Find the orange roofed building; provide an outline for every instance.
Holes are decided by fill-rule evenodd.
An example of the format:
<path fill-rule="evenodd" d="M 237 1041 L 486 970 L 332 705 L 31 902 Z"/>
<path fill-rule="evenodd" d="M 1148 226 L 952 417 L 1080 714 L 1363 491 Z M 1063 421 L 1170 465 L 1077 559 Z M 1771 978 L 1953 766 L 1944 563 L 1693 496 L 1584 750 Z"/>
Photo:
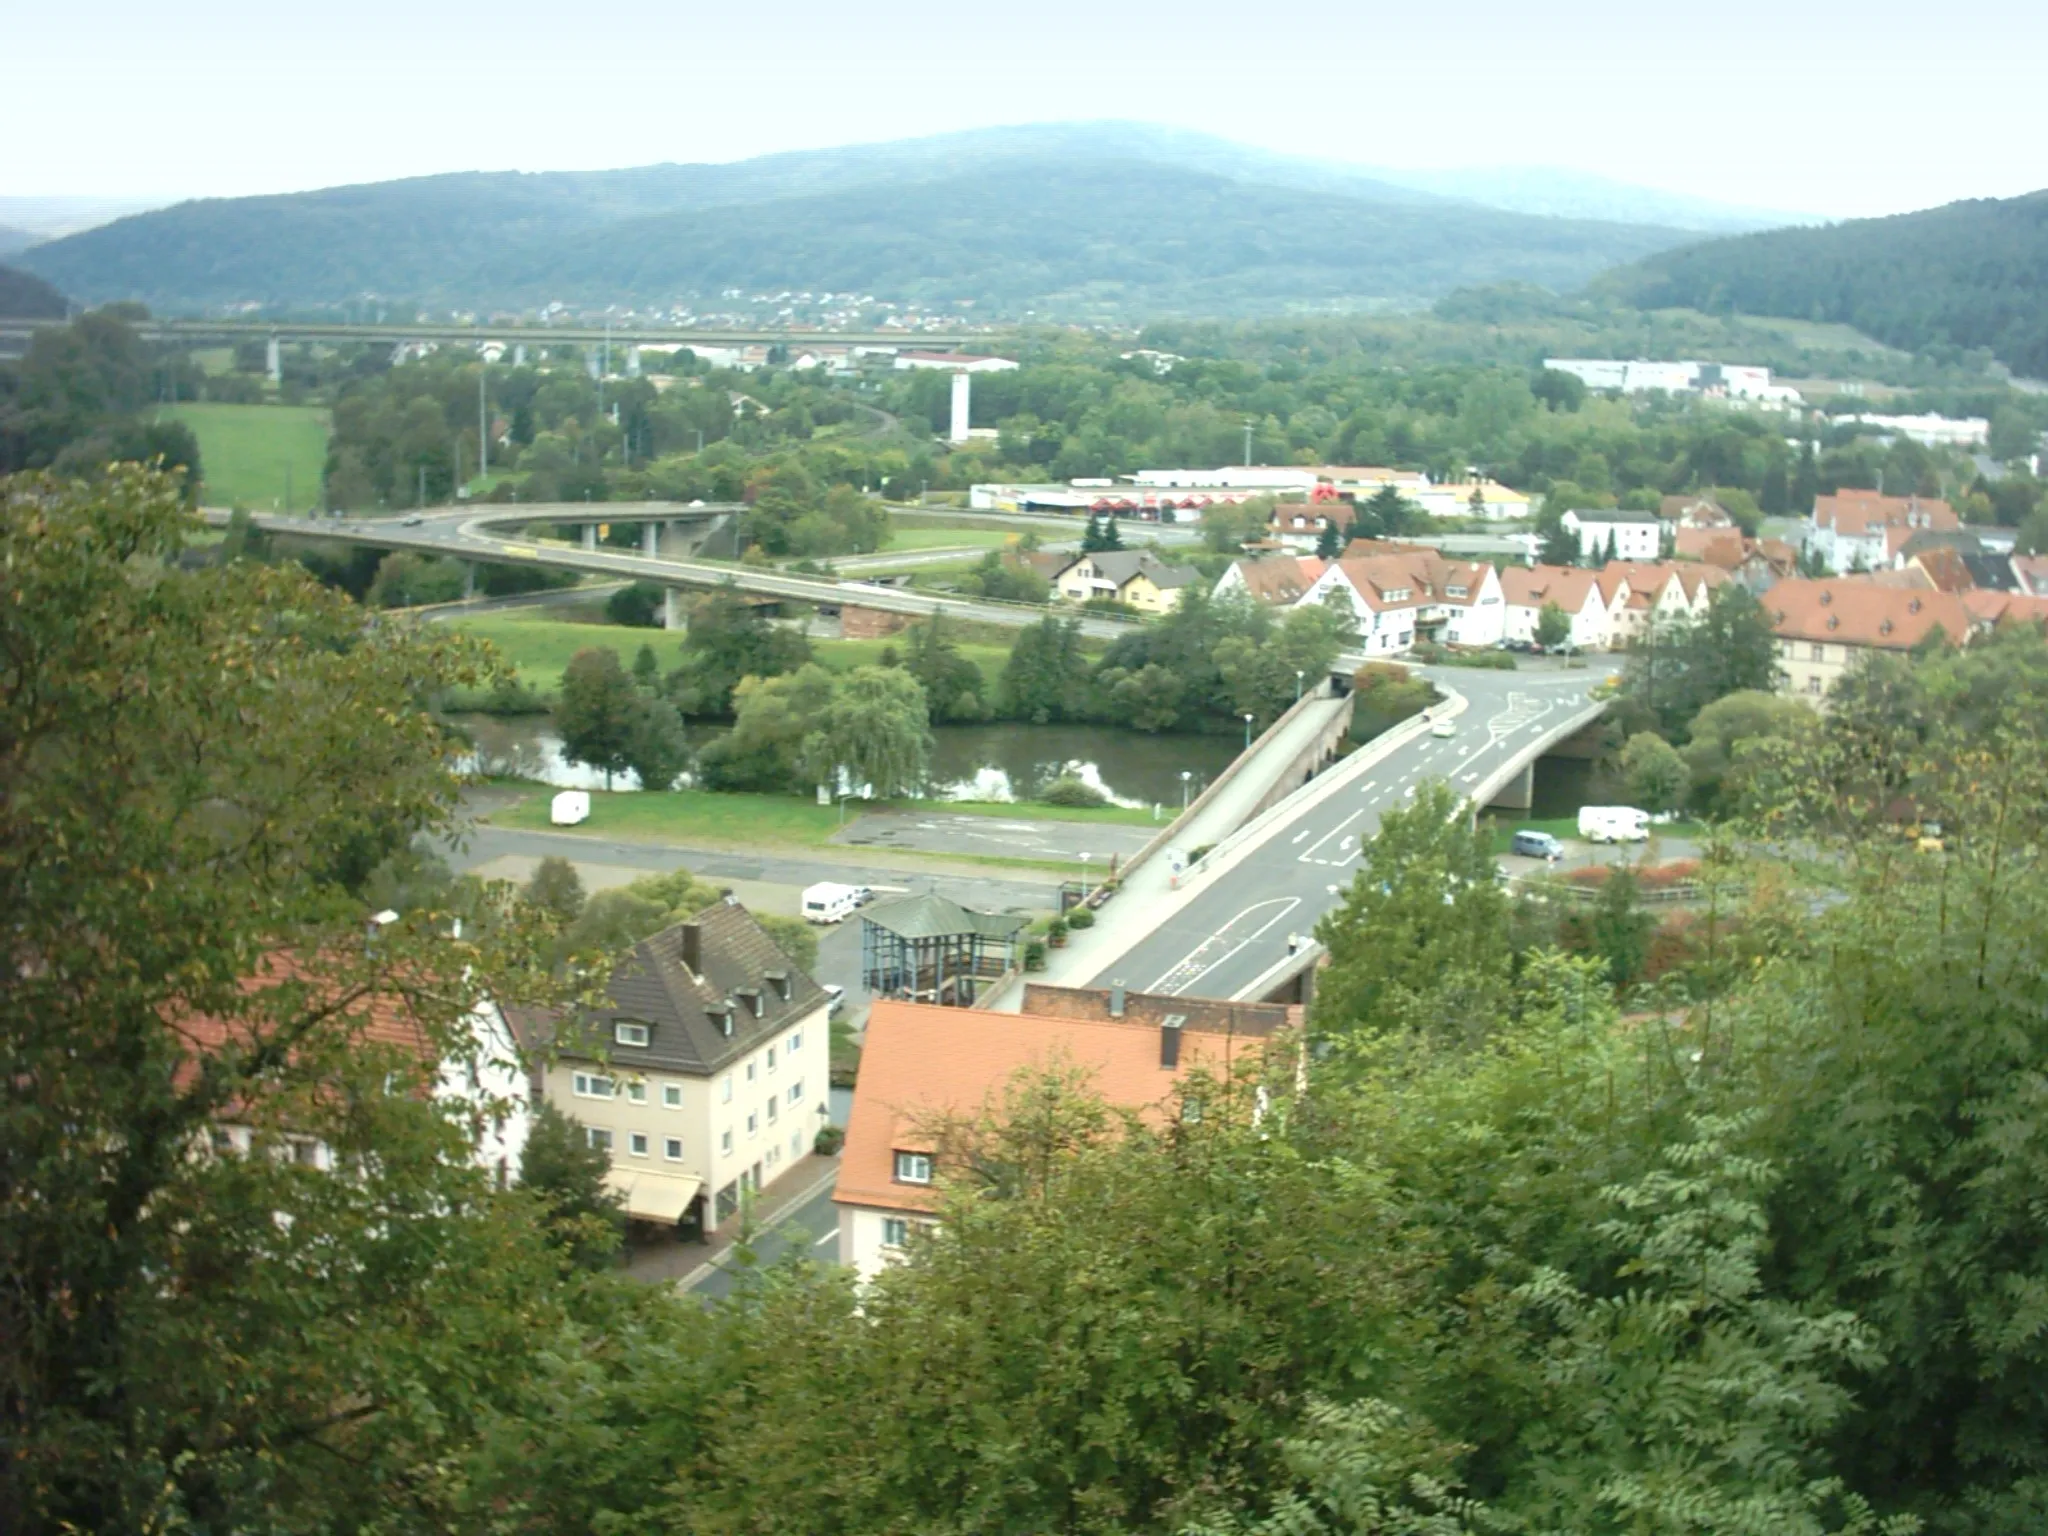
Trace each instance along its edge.
<path fill-rule="evenodd" d="M 1821 580 L 1793 579 L 1777 583 L 1762 601 L 1778 641 L 1780 691 L 1819 704 L 1837 680 L 1874 652 L 1909 652 L 1938 632 L 1950 644 L 1966 644 L 1972 631 L 1973 614 L 1960 596 L 1930 589 L 1879 585 L 1875 580 L 1852 578 Z"/>
<path fill-rule="evenodd" d="M 1222 1079 L 1262 1048 L 1266 1038 L 1291 1019 L 1291 1010 L 1273 1005 L 1228 1004 L 1110 991 L 1031 987 L 1021 1013 L 1009 1014 L 877 999 L 868 1020 L 860 1076 L 834 1195 L 839 1211 L 839 1257 L 866 1281 L 900 1253 L 914 1227 L 930 1223 L 937 1206 L 937 1184 L 946 1177 L 934 1128 L 948 1119 L 976 1117 L 1000 1106 L 1006 1089 L 1019 1072 L 1068 1067 L 1087 1073 L 1094 1091 L 1109 1105 L 1162 1117 L 1184 1076 L 1198 1068 Z"/>

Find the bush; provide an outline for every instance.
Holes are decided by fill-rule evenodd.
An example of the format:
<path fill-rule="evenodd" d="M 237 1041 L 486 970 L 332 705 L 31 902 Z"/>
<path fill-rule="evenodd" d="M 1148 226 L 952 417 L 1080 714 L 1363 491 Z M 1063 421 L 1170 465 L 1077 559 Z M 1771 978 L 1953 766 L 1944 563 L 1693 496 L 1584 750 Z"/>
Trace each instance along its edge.
<path fill-rule="evenodd" d="M 837 1156 L 845 1140 L 845 1129 L 837 1124 L 828 1123 L 820 1128 L 814 1140 L 813 1150 L 818 1156 Z"/>
<path fill-rule="evenodd" d="M 1094 912 L 1085 907 L 1080 907 L 1066 914 L 1065 920 L 1069 929 L 1077 931 L 1092 928 L 1096 920 Z"/>
<path fill-rule="evenodd" d="M 1023 969 L 1027 971 L 1042 971 L 1046 967 L 1048 950 L 1044 941 L 1037 939 L 1032 939 L 1027 941 L 1023 947 L 1022 962 Z"/>
<path fill-rule="evenodd" d="M 1080 779 L 1071 775 L 1064 775 L 1047 786 L 1039 797 L 1044 804 L 1074 808 L 1100 808 L 1108 803 L 1106 796 Z"/>
<path fill-rule="evenodd" d="M 609 622 L 623 627 L 660 628 L 665 601 L 664 589 L 656 583 L 636 581 L 614 592 L 606 602 L 605 613 Z"/>
<path fill-rule="evenodd" d="M 514 677 L 500 679 L 481 699 L 474 701 L 473 706 L 478 712 L 500 717 L 510 717 L 543 714 L 548 710 L 547 701 L 538 692 Z"/>

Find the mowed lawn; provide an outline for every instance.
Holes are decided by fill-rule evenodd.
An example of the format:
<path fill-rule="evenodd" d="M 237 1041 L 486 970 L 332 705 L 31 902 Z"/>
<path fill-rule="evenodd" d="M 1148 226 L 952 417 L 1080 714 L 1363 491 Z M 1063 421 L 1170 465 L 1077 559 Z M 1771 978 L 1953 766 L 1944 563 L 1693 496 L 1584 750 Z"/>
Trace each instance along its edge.
<path fill-rule="evenodd" d="M 187 424 L 198 440 L 203 478 L 202 501 L 207 506 L 242 506 L 257 510 L 305 510 L 318 506 L 329 435 L 329 412 L 315 407 L 198 403 L 164 407 L 163 414 Z"/>
<path fill-rule="evenodd" d="M 907 525 L 899 521 L 892 526 L 884 552 L 917 552 L 936 549 L 999 549 L 1014 543 L 1018 536 L 1013 530 L 984 527 L 935 527 Z"/>
<path fill-rule="evenodd" d="M 465 631 L 488 639 L 501 649 L 528 686 L 547 694 L 558 690 L 563 670 L 579 650 L 608 647 L 618 653 L 622 666 L 630 667 L 642 644 L 651 644 L 665 674 L 680 663 L 680 638 L 661 630 L 572 622 L 521 612 L 476 615 L 449 621 Z M 901 640 L 870 639 L 866 640 L 813 640 L 813 653 L 820 664 L 834 671 L 847 671 L 859 666 L 878 664 L 885 648 L 903 649 Z M 1009 656 L 1005 646 L 971 642 L 959 644 L 960 653 L 980 669 L 990 698 Z"/>

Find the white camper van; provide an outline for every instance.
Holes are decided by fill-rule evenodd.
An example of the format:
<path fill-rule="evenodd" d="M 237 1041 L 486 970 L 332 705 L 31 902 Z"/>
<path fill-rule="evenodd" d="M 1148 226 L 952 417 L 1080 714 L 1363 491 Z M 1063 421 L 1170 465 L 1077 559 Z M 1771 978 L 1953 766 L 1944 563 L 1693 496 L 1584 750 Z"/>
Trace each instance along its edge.
<path fill-rule="evenodd" d="M 861 887 L 825 882 L 809 886 L 801 893 L 802 915 L 806 921 L 821 924 L 836 924 L 852 914 L 860 904 L 863 892 Z"/>
<path fill-rule="evenodd" d="M 553 796 L 551 804 L 551 823 L 560 826 L 576 825 L 588 820 L 590 813 L 590 794 L 586 791 L 571 790 L 560 792 Z"/>
<path fill-rule="evenodd" d="M 1592 843 L 1641 842 L 1647 840 L 1651 818 L 1647 812 L 1628 807 L 1606 807 L 1586 806 L 1578 813 L 1578 829 L 1581 837 Z"/>

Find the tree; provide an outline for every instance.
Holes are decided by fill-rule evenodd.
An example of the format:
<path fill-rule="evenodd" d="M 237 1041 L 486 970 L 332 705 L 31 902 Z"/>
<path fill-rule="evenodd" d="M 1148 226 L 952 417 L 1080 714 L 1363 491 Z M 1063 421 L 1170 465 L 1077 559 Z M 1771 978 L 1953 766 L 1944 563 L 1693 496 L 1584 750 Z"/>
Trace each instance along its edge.
<path fill-rule="evenodd" d="M 651 694 L 659 688 L 660 678 L 659 663 L 651 644 L 643 644 L 636 653 L 632 668 L 632 675 L 636 687 L 645 694 Z"/>
<path fill-rule="evenodd" d="M 945 631 L 943 617 L 937 615 L 905 632 L 904 668 L 924 689 L 931 718 L 936 724 L 985 720 L 988 710 L 982 697 L 983 675 L 977 664 L 961 655 L 957 646 Z"/>
<path fill-rule="evenodd" d="M 521 1183 L 541 1204 L 547 1229 L 581 1267 L 604 1269 L 615 1264 L 624 1243 L 625 1221 L 622 1198 L 605 1183 L 611 1161 L 609 1153 L 589 1140 L 584 1126 L 543 1099 L 534 1113 L 523 1156 Z"/>
<path fill-rule="evenodd" d="M 1354 634 L 1349 613 L 1330 604 L 1308 604 L 1289 609 L 1271 634 L 1261 639 L 1235 634 L 1219 642 L 1212 659 L 1227 691 L 1232 709 L 1239 714 L 1250 713 L 1262 721 L 1276 719 L 1304 693 L 1321 687 L 1334 660 Z"/>
<path fill-rule="evenodd" d="M 1370 498 L 1357 506 L 1351 530 L 1352 537 L 1366 539 L 1397 539 L 1412 531 L 1424 516 L 1419 507 L 1402 496 L 1394 484 L 1386 483 Z"/>
<path fill-rule="evenodd" d="M 1629 656 L 1624 672 L 1623 696 L 1647 723 L 1668 739 L 1680 738 L 1689 723 L 1712 701 L 1737 691 L 1772 691 L 1777 675 L 1777 641 L 1770 618 L 1756 598 L 1738 584 L 1730 581 L 1713 590 L 1706 613 L 1695 620 L 1655 623 Z"/>
<path fill-rule="evenodd" d="M 582 910 L 586 899 L 584 888 L 573 864 L 559 855 L 548 855 L 539 861 L 522 892 L 524 900 L 548 914 L 558 923 L 564 925 L 574 922 Z"/>
<path fill-rule="evenodd" d="M 552 1256 L 475 1162 L 470 1114 L 435 1097 L 437 1069 L 475 1060 L 469 1018 L 487 996 L 510 1006 L 552 1002 L 516 913 L 451 938 L 446 913 L 411 912 L 364 943 L 364 883 L 392 852 L 454 832 L 455 790 L 424 696 L 491 680 L 478 647 L 437 627 L 365 626 L 361 609 L 289 566 L 183 567 L 178 557 L 190 517 L 174 480 L 119 466 L 87 486 L 28 476 L 0 483 L 0 559 L 10 600 L 0 606 L 0 921 L 8 959 L 0 1022 L 8 1110 L 0 1123 L 7 1214 L 0 1246 L 0 1506 L 20 1531 L 404 1525 L 485 1416 L 513 1409 L 507 1390 L 532 1368 L 536 1335 L 566 1325 Z M 302 1166 L 313 1146 L 326 1146 L 341 1172 Z M 220 1144 L 231 1126 L 248 1139 L 247 1156 Z"/>
<path fill-rule="evenodd" d="M 1656 922 L 1640 905 L 1640 885 L 1632 870 L 1617 864 L 1600 887 L 1589 914 L 1569 920 L 1581 946 L 1604 961 L 1608 977 L 1618 995 L 1627 993 L 1642 977 L 1648 962 L 1650 941 Z"/>
<path fill-rule="evenodd" d="M 815 773 L 822 766 L 837 774 L 848 787 L 863 790 L 869 798 L 884 799 L 915 794 L 924 786 L 931 744 L 927 703 L 918 682 L 899 669 L 860 666 L 840 679 L 815 733 L 805 744 L 806 759 Z"/>
<path fill-rule="evenodd" d="M 624 627 L 659 628 L 665 603 L 665 589 L 653 582 L 635 581 L 615 591 L 606 601 L 605 612 L 609 622 Z"/>
<path fill-rule="evenodd" d="M 555 719 L 562 736 L 564 757 L 604 772 L 608 789 L 613 775 L 632 767 L 628 754 L 644 704 L 612 649 L 579 650 L 565 669 Z"/>
<path fill-rule="evenodd" d="M 760 610 L 731 586 L 722 586 L 699 601 L 690 612 L 685 631 L 681 666 L 667 678 L 665 688 L 685 717 L 724 716 L 733 713 L 735 691 L 743 678 L 770 678 L 796 671 L 812 658 L 808 639 L 797 630 L 771 624 Z"/>
<path fill-rule="evenodd" d="M 1322 919 L 1315 932 L 1331 956 L 1319 980 L 1310 1026 L 1319 1034 L 1418 1032 L 1446 1043 L 1472 1044 L 1484 1038 L 1505 1008 L 1510 974 L 1506 898 L 1497 882 L 1489 834 L 1474 829 L 1463 801 L 1446 783 L 1431 780 L 1419 789 L 1408 806 L 1384 816 L 1378 834 L 1366 843 L 1359 869 L 1339 906 Z"/>
<path fill-rule="evenodd" d="M 1124 549 L 1125 545 L 1120 533 L 1115 515 L 1111 513 L 1105 517 L 1102 527 L 1100 549 L 1104 551 L 1119 551 Z"/>
<path fill-rule="evenodd" d="M 1559 503 L 1553 511 L 1554 496 L 1547 495 L 1536 523 L 1538 538 L 1537 558 L 1539 563 L 1565 567 L 1577 566 L 1581 558 L 1581 547 L 1578 537 L 1562 521 L 1564 507 Z"/>
<path fill-rule="evenodd" d="M 1548 651 L 1563 645 L 1571 636 L 1573 628 L 1572 618 L 1556 602 L 1545 602 L 1539 610 L 1534 631 L 1534 642 Z"/>
<path fill-rule="evenodd" d="M 664 791 L 671 789 L 691 758 L 682 718 L 674 706 L 665 700 L 640 695 L 632 708 L 621 756 L 625 767 L 634 772 L 643 790 Z"/>
<path fill-rule="evenodd" d="M 1140 731 L 1154 733 L 1171 729 L 1179 720 L 1185 689 L 1179 677 L 1156 663 L 1148 663 L 1135 673 L 1117 668 L 1108 669 L 1097 675 L 1096 684 L 1106 695 L 1108 709 L 1113 717 Z"/>
<path fill-rule="evenodd" d="M 1019 631 L 999 681 L 998 712 L 1003 718 L 1025 720 L 1040 724 L 1077 718 L 1081 711 L 1080 695 L 1087 677 L 1087 666 L 1080 649 L 1080 628 L 1078 619 L 1061 619 L 1049 614 L 1037 624 Z"/>
<path fill-rule="evenodd" d="M 819 942 L 818 929 L 803 919 L 756 912 L 753 917 L 793 965 L 806 972 L 814 971 L 818 962 Z"/>
<path fill-rule="evenodd" d="M 1622 751 L 1620 763 L 1625 791 L 1633 803 L 1652 812 L 1675 811 L 1683 804 L 1690 789 L 1690 773 L 1685 759 L 1668 743 L 1652 732 L 1639 732 L 1629 738 Z"/>
<path fill-rule="evenodd" d="M 806 756 L 807 745 L 837 689 L 835 677 L 813 663 L 776 678 L 745 677 L 734 694 L 735 720 L 732 732 L 707 744 L 698 756 L 698 774 L 708 788 L 778 792 L 819 784 L 822 777 Z"/>
<path fill-rule="evenodd" d="M 1345 537 L 1334 516 L 1326 516 L 1318 536 L 1316 554 L 1320 559 L 1333 560 L 1342 555 L 1345 545 Z"/>
<path fill-rule="evenodd" d="M 1741 690 L 1727 694 L 1704 707 L 1689 725 L 1683 756 L 1695 798 L 1709 811 L 1723 816 L 1736 814 L 1748 806 L 1752 759 L 1761 744 L 1771 741 L 1797 742 L 1808 736 L 1818 723 L 1814 711 L 1801 701 L 1757 690 Z"/>
<path fill-rule="evenodd" d="M 1101 515 L 1092 511 L 1089 516 L 1087 526 L 1079 546 L 1081 553 L 1086 554 L 1103 551 L 1110 547 L 1107 543 Z"/>

